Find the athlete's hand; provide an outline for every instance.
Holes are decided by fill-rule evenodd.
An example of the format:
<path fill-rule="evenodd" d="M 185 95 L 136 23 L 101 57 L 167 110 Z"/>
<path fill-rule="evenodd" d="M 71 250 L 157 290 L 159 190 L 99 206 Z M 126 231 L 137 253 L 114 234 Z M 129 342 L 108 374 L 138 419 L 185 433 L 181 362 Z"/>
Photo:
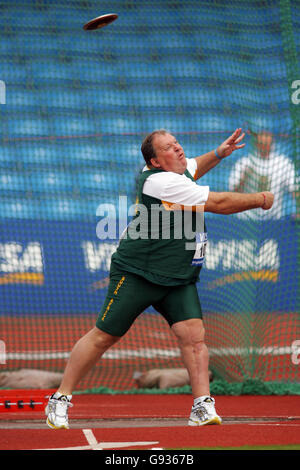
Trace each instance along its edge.
<path fill-rule="evenodd" d="M 242 130 L 243 129 L 239 128 L 235 130 L 235 132 L 220 145 L 218 146 L 217 151 L 218 155 L 222 158 L 224 158 L 230 155 L 235 150 L 243 148 L 245 145 L 245 143 L 241 144 L 240 143 L 243 139 L 245 135 L 245 133 L 240 134 Z"/>
<path fill-rule="evenodd" d="M 263 192 L 259 194 L 261 194 L 263 199 L 261 208 L 264 210 L 268 210 L 273 206 L 274 198 L 274 194 L 270 192 L 266 191 Z"/>

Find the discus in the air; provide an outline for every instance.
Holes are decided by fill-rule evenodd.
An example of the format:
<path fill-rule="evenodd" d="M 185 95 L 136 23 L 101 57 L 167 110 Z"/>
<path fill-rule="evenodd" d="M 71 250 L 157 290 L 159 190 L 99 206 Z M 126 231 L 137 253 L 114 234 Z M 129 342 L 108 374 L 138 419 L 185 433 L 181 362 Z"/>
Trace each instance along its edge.
<path fill-rule="evenodd" d="M 94 30 L 102 28 L 106 26 L 114 21 L 118 18 L 118 15 L 114 13 L 112 13 L 108 14 L 102 15 L 91 20 L 86 23 L 83 27 L 84 30 Z"/>

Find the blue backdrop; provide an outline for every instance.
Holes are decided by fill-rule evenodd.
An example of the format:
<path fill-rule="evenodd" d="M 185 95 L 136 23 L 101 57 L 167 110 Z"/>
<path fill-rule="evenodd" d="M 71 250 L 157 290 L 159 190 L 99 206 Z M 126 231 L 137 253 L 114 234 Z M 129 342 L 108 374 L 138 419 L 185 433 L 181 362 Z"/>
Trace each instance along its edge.
<path fill-rule="evenodd" d="M 0 225 L 0 306 L 2 314 L 74 314 L 97 313 L 105 296 L 111 255 L 117 245 L 117 241 L 99 240 L 96 234 L 96 223 L 85 223 L 77 221 L 41 221 L 6 219 Z M 240 220 L 235 216 L 208 217 L 207 224 L 209 241 L 205 263 L 201 273 L 199 292 L 204 312 L 288 312 L 297 311 L 297 288 L 299 284 L 299 266 L 297 266 L 297 224 L 291 217 L 277 221 L 257 222 Z"/>

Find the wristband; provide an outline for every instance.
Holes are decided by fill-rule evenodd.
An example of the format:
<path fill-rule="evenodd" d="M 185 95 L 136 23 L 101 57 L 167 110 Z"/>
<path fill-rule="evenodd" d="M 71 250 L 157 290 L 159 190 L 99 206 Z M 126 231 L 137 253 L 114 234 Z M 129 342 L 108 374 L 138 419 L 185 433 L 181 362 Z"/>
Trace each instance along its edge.
<path fill-rule="evenodd" d="M 263 204 L 262 204 L 261 208 L 264 208 L 266 201 L 266 197 L 264 193 L 262 193 L 264 200 Z"/>
<path fill-rule="evenodd" d="M 221 157 L 218 153 L 216 148 L 215 151 L 214 150 L 216 157 L 220 160 L 224 157 Z"/>

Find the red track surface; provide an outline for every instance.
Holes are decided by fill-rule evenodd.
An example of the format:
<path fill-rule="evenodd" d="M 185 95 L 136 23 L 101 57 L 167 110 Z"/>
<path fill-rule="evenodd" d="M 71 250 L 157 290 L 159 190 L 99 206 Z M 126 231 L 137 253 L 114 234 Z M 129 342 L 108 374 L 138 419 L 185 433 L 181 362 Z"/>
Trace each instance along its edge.
<path fill-rule="evenodd" d="M 129 428 L 125 429 L 113 428 L 102 430 L 98 428 L 91 430 L 100 449 L 152 449 L 156 447 L 167 449 L 201 448 L 230 447 L 265 445 L 299 444 L 299 437 L 300 423 L 296 426 L 272 424 L 263 425 L 249 424 L 235 424 L 237 425 L 203 427 L 197 428 L 178 427 L 174 428 L 167 427 L 153 428 Z M 24 430 L 7 430 L 1 440 L 4 449 L 13 450 L 30 450 L 63 449 L 74 448 L 74 450 L 88 450 L 92 449 L 85 435 L 81 429 L 75 429 L 67 431 L 35 430 L 29 429 L 24 434 Z"/>
<path fill-rule="evenodd" d="M 173 353 L 178 347 L 175 337 L 171 334 L 169 326 L 162 316 L 154 314 L 142 314 L 129 331 L 110 351 L 115 354 L 114 358 L 102 358 L 78 385 L 78 390 L 85 390 L 100 387 L 106 387 L 118 390 L 126 390 L 137 387 L 133 376 L 135 371 L 146 372 L 153 368 L 169 368 L 184 367 L 179 354 L 162 354 L 162 352 Z M 95 324 L 96 317 L 91 315 L 77 316 L 29 316 L 12 317 L 0 316 L 0 325 L 1 337 L 5 342 L 7 354 L 21 354 L 19 358 L 10 357 L 7 363 L 10 370 L 25 368 L 34 368 L 43 370 L 64 371 L 67 360 L 66 356 L 60 357 L 59 353 L 69 354 L 75 342 Z M 260 314 L 249 316 L 228 313 L 226 315 L 212 314 L 205 314 L 206 341 L 211 353 L 212 349 L 241 347 L 247 350 L 252 346 L 263 348 L 289 348 L 297 336 L 299 321 L 299 314 L 264 314 L 262 323 Z M 240 381 L 247 377 L 259 378 L 265 381 L 297 381 L 299 377 L 299 367 L 291 361 L 291 352 L 279 355 L 267 354 L 260 355 L 247 353 L 246 355 L 236 353 L 232 356 L 228 354 L 210 355 L 210 366 L 224 379 L 230 382 Z M 56 358 L 40 359 L 34 358 L 39 352 L 43 353 L 58 354 Z M 22 359 L 22 352 L 34 354 L 31 359 Z M 124 352 L 131 352 L 130 356 L 124 356 Z M 251 344 L 251 338 L 255 339 L 255 344 Z"/>
<path fill-rule="evenodd" d="M 241 396 L 237 397 L 223 396 L 216 397 L 217 410 L 225 420 L 223 426 L 208 426 L 196 428 L 181 424 L 174 426 L 170 420 L 187 419 L 190 410 L 192 399 L 187 395 L 74 395 L 74 407 L 69 410 L 71 430 L 54 431 L 46 427 L 43 411 L 1 412 L 0 420 L 0 449 L 59 449 L 63 448 L 90 449 L 151 449 L 155 447 L 168 449 L 193 448 L 232 447 L 260 445 L 271 445 L 300 444 L 300 396 Z M 130 419 L 128 426 L 116 427 L 113 420 Z M 166 420 L 162 425 L 156 426 L 155 419 Z M 77 428 L 72 428 L 72 421 L 77 423 Z M 33 422 L 40 429 L 32 429 Z M 23 429 L 14 429 L 17 425 Z M 99 420 L 96 426 L 94 420 Z M 110 427 L 106 426 L 110 421 Z"/>

